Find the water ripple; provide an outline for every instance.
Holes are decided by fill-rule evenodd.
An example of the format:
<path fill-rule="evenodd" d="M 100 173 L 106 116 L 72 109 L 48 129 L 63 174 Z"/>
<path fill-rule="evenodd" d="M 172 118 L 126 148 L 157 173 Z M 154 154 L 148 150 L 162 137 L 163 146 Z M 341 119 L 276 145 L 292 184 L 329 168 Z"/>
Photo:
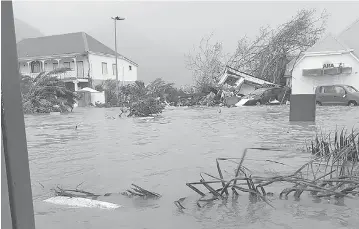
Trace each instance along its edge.
<path fill-rule="evenodd" d="M 256 146 L 281 148 L 287 151 L 250 151 L 245 162 L 247 167 L 259 174 L 286 174 L 306 161 L 311 156 L 304 152 L 305 140 L 313 137 L 316 132 L 322 130 L 328 131 L 343 127 L 351 127 L 359 122 L 358 107 L 317 107 L 317 123 L 292 123 L 288 121 L 289 106 L 263 107 L 221 108 L 222 112 L 218 113 L 218 108 L 179 108 L 164 111 L 160 117 L 152 119 L 136 119 L 118 118 L 119 109 L 77 108 L 74 113 L 56 116 L 47 115 L 25 116 L 32 184 L 37 228 L 74 228 L 151 228 L 155 229 L 182 228 L 296 228 L 355 228 L 359 223 L 359 201 L 350 201 L 343 203 L 315 203 L 309 198 L 304 198 L 299 202 L 292 200 L 273 200 L 276 210 L 269 208 L 264 203 L 252 204 L 245 193 L 238 200 L 212 204 L 202 209 L 196 207 L 195 201 L 198 197 L 184 183 L 198 180 L 200 172 L 216 173 L 215 157 L 240 157 L 244 148 Z M 72 188 L 83 182 L 82 188 L 90 191 L 103 193 L 124 191 L 134 182 L 162 194 L 163 198 L 154 202 L 129 200 L 119 196 L 111 199 L 126 207 L 120 212 L 107 212 L 79 209 L 73 209 L 45 204 L 40 201 L 50 195 L 49 190 L 57 185 Z M 179 215 L 172 201 L 184 196 L 188 196 L 187 212 Z M 235 164 L 223 163 L 223 172 L 225 176 L 234 173 Z M 278 191 L 281 187 L 273 187 Z M 39 182 L 46 188 L 40 187 Z"/>

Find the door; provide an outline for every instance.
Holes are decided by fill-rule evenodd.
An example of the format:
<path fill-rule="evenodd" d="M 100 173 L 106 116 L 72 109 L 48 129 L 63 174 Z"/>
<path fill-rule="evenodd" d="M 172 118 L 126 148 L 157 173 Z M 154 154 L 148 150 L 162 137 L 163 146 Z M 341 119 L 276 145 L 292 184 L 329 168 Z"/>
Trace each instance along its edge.
<path fill-rule="evenodd" d="M 84 78 L 84 66 L 83 61 L 77 61 L 77 77 L 82 78 Z"/>
<path fill-rule="evenodd" d="M 325 87 L 321 86 L 317 88 L 316 91 L 316 102 L 319 102 L 321 104 L 325 104 L 325 95 L 324 90 L 325 92 Z"/>
<path fill-rule="evenodd" d="M 336 93 L 334 86 L 322 86 L 320 92 L 320 99 L 319 101 L 324 105 L 329 105 L 333 104 L 334 100 L 334 95 L 335 97 Z"/>
<path fill-rule="evenodd" d="M 80 99 L 78 101 L 78 106 L 80 107 L 84 107 L 88 106 L 91 102 L 91 96 L 90 92 L 80 92 Z"/>
<path fill-rule="evenodd" d="M 40 73 L 41 71 L 41 65 L 40 61 L 34 61 L 32 62 L 31 63 L 31 73 Z"/>
<path fill-rule="evenodd" d="M 341 86 L 334 86 L 335 93 L 333 99 L 333 105 L 345 105 L 347 104 L 346 99 L 345 97 L 346 93 L 345 89 Z"/>

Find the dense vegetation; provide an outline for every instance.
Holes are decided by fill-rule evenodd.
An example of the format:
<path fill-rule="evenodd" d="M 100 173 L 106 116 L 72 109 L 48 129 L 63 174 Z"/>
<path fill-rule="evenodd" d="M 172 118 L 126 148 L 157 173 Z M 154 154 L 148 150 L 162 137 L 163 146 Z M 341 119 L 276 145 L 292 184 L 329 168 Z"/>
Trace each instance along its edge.
<path fill-rule="evenodd" d="M 78 96 L 72 91 L 66 88 L 65 83 L 56 77 L 56 74 L 62 73 L 68 71 L 68 69 L 64 68 L 63 69 L 59 69 L 46 73 L 42 72 L 34 78 L 24 75 L 20 75 L 21 81 L 21 89 L 23 108 L 24 113 L 39 113 L 62 112 L 67 112 L 72 110 Z"/>

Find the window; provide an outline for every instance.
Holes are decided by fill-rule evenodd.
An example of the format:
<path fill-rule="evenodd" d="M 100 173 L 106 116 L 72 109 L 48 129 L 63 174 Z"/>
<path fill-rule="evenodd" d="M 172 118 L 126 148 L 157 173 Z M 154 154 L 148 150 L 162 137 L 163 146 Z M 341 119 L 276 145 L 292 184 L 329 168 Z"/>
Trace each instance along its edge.
<path fill-rule="evenodd" d="M 58 63 L 53 63 L 53 68 L 54 70 L 58 68 Z"/>
<path fill-rule="evenodd" d="M 64 68 L 70 68 L 70 62 L 64 62 L 63 64 Z"/>
<path fill-rule="evenodd" d="M 116 75 L 116 64 L 112 64 L 112 69 L 113 75 Z"/>
<path fill-rule="evenodd" d="M 267 90 L 265 91 L 264 91 L 263 95 L 264 97 L 268 97 L 272 95 L 272 90 Z"/>
<path fill-rule="evenodd" d="M 334 89 L 336 94 L 345 94 L 345 90 L 341 87 L 339 86 L 335 86 Z"/>
<path fill-rule="evenodd" d="M 319 89 L 319 93 L 324 93 L 324 87 L 320 87 Z"/>
<path fill-rule="evenodd" d="M 351 86 L 342 86 L 350 93 L 354 93 L 359 91 L 355 88 Z"/>
<path fill-rule="evenodd" d="M 322 88 L 324 94 L 325 93 L 336 93 L 335 87 L 333 86 L 327 86 Z"/>
<path fill-rule="evenodd" d="M 132 66 L 130 64 L 129 66 L 129 70 L 131 71 L 132 70 Z"/>
<path fill-rule="evenodd" d="M 31 63 L 31 73 L 40 73 L 41 71 L 41 63 L 38 61 L 34 61 L 32 62 Z"/>
<path fill-rule="evenodd" d="M 108 74 L 107 63 L 103 62 L 102 63 L 102 73 L 103 75 L 107 75 Z"/>

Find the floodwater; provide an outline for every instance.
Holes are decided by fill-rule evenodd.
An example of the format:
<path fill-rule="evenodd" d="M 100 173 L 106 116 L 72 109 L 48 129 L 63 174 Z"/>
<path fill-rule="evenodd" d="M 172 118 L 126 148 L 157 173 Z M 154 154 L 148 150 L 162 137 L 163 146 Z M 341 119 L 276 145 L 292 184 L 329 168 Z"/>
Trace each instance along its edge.
<path fill-rule="evenodd" d="M 288 200 L 272 199 L 274 209 L 264 203 L 251 203 L 248 198 L 248 193 L 240 193 L 238 200 L 223 202 L 216 202 L 199 209 L 194 203 L 200 196 L 186 186 L 187 182 L 200 181 L 200 172 L 207 172 L 217 176 L 215 159 L 219 157 L 241 157 L 243 150 L 248 147 L 280 147 L 286 151 L 249 151 L 243 164 L 257 174 L 291 173 L 307 161 L 310 155 L 303 151 L 306 139 L 310 139 L 317 131 L 328 131 L 343 127 L 351 128 L 359 123 L 359 109 L 355 107 L 318 107 L 316 124 L 288 122 L 289 106 L 273 106 L 271 107 L 254 107 L 222 108 L 220 113 L 218 108 L 178 108 L 164 111 L 162 117 L 151 120 L 118 118 L 119 109 L 77 108 L 73 114 L 25 116 L 36 224 L 37 229 L 91 228 L 122 229 L 153 229 L 214 228 L 218 229 L 241 228 L 327 228 L 356 228 L 359 224 L 359 200 L 345 200 L 343 205 L 325 201 L 316 204 L 308 195 L 303 194 L 300 201 L 296 201 L 290 196 Z M 106 210 L 87 208 L 73 208 L 47 203 L 42 201 L 52 196 L 50 189 L 59 186 L 65 188 L 74 188 L 81 183 L 80 189 L 102 194 L 123 192 L 133 183 L 163 195 L 162 199 L 154 200 L 130 199 L 118 194 L 100 199 L 124 206 L 115 210 Z M 223 162 L 224 177 L 234 176 L 234 166 Z M 183 204 L 186 208 L 183 212 L 179 211 L 173 202 L 183 197 L 187 197 Z M 278 195 L 283 187 L 274 187 L 273 191 Z M 277 161 L 286 164 L 273 163 L 265 160 Z"/>

